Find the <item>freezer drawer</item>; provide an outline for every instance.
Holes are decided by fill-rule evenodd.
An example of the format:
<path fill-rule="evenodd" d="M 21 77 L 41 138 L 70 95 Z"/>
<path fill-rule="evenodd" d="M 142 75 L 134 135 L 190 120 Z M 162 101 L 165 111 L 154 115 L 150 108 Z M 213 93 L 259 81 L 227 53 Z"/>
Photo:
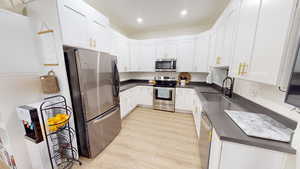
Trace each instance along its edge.
<path fill-rule="evenodd" d="M 106 146 L 108 146 L 119 133 L 121 128 L 121 124 L 120 109 L 121 108 L 117 107 L 116 108 L 95 119 L 91 121 L 87 124 L 87 128 L 89 143 L 89 157 L 92 158 L 96 157 L 96 156 L 104 150 Z"/>

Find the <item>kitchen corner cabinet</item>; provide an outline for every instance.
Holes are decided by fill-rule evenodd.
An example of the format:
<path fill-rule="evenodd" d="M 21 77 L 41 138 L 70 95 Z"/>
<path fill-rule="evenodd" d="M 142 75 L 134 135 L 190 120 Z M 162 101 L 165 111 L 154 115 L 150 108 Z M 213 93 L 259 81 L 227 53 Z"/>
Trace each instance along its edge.
<path fill-rule="evenodd" d="M 112 34 L 112 45 L 113 43 L 111 50 L 111 54 L 117 56 L 118 60 L 118 66 L 119 72 L 128 72 L 129 70 L 130 53 L 129 48 L 129 43 L 128 39 L 124 36 L 118 33 L 113 31 Z"/>
<path fill-rule="evenodd" d="M 224 141 L 220 140 L 220 139 L 215 130 L 213 130 L 212 135 L 211 145 L 210 152 L 209 169 L 267 169 L 285 169 L 285 165 L 288 154 L 252 146 L 245 145 L 231 142 Z"/>
<path fill-rule="evenodd" d="M 153 87 L 151 86 L 138 86 L 133 88 L 120 92 L 120 101 L 121 117 L 122 119 L 126 117 L 135 107 L 139 105 L 152 106 L 153 104 L 152 99 L 153 101 Z"/>
<path fill-rule="evenodd" d="M 239 78 L 273 85 L 277 85 L 279 82 L 282 69 L 282 61 L 284 58 L 284 48 L 285 48 L 291 23 L 293 18 L 296 6 L 296 0 L 288 0 L 284 1 L 278 0 L 242 0 L 238 30 L 236 51 L 234 56 L 236 61 L 231 71 L 233 76 Z"/>

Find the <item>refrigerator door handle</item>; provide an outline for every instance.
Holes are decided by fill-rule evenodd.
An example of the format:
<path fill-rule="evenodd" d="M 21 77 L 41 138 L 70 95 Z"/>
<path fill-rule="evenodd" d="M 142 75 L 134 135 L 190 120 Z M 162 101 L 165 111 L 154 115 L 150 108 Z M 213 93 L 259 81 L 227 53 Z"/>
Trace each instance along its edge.
<path fill-rule="evenodd" d="M 111 113 L 104 114 L 104 115 L 99 117 L 93 121 L 93 124 L 96 124 L 112 116 L 113 114 L 113 112 L 109 112 Z"/>
<path fill-rule="evenodd" d="M 120 91 L 119 82 L 120 84 L 119 74 L 116 61 L 113 61 L 113 82 L 114 90 L 114 94 L 117 98 L 119 95 L 119 89 Z"/>

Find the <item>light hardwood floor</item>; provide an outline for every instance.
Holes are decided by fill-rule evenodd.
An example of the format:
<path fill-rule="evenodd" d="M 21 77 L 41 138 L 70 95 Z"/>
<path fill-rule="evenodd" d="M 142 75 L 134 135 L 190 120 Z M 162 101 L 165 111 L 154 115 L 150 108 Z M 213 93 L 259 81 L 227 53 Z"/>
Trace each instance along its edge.
<path fill-rule="evenodd" d="M 76 169 L 201 169 L 200 165 L 199 149 L 192 114 L 176 113 L 172 113 L 143 108 L 136 108 L 122 123 L 122 129 L 120 133 L 112 143 L 98 156 L 94 159 L 80 158 L 84 165 L 80 166 L 75 166 Z"/>

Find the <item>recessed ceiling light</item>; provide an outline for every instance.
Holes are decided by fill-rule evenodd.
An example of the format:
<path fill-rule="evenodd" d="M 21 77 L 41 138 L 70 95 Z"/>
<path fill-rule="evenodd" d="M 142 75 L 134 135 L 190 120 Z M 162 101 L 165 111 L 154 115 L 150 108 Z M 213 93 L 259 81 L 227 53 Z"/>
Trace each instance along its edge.
<path fill-rule="evenodd" d="M 141 24 L 142 22 L 143 24 L 143 19 L 139 17 L 138 19 L 137 17 L 137 22 Z"/>
<path fill-rule="evenodd" d="M 187 15 L 188 11 L 187 10 L 183 10 L 180 12 L 181 16 L 183 16 Z"/>

